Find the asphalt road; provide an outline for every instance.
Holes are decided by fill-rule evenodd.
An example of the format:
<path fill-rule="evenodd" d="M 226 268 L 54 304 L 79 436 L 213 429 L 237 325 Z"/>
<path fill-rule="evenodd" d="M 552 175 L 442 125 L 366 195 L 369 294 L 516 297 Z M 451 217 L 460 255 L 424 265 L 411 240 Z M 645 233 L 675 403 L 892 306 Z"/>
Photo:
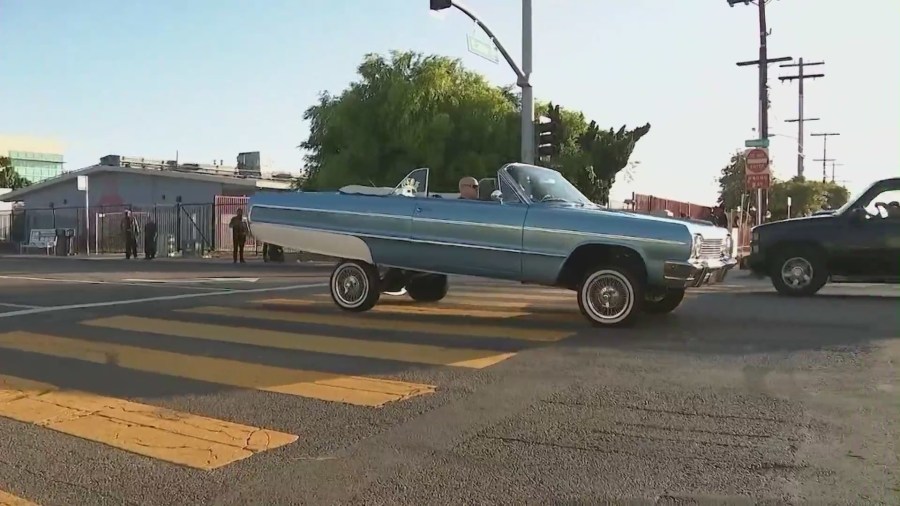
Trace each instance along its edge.
<path fill-rule="evenodd" d="M 449 297 L 434 306 L 387 298 L 368 315 L 339 314 L 326 294 L 328 266 L 143 261 L 0 258 L 0 506 L 23 499 L 40 505 L 297 504 L 502 504 L 631 501 L 635 504 L 741 503 L 896 504 L 900 501 L 899 289 L 877 285 L 831 286 L 812 299 L 790 300 L 776 296 L 767 282 L 737 275 L 721 286 L 697 291 L 672 315 L 649 318 L 631 330 L 597 331 L 584 324 L 570 292 L 469 279 L 454 279 Z"/>

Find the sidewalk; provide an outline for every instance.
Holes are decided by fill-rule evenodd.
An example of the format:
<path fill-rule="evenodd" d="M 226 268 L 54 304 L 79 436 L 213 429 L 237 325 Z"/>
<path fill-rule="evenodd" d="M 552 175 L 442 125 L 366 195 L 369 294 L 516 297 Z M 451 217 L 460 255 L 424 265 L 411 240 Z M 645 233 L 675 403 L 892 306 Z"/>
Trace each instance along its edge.
<path fill-rule="evenodd" d="M 100 254 L 61 256 L 41 254 L 1 254 L 0 258 L 5 259 L 40 260 L 75 261 L 117 261 L 126 259 L 123 252 L 115 254 Z M 336 261 L 326 260 L 321 257 L 314 259 L 307 259 L 293 255 L 286 255 L 285 262 L 274 262 L 264 263 L 261 255 L 248 255 L 244 257 L 248 264 L 283 265 L 299 264 L 307 266 L 333 266 Z M 151 262 L 201 264 L 232 264 L 232 257 L 228 255 L 218 255 L 207 257 L 191 256 L 179 257 L 181 256 L 172 257 L 158 256 Z M 143 260 L 143 256 L 139 254 L 138 259 Z"/>

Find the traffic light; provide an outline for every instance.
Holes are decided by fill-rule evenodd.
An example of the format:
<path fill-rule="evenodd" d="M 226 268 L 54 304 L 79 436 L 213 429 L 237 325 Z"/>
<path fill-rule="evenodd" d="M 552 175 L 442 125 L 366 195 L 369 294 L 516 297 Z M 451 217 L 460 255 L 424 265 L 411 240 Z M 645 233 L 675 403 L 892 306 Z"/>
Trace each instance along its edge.
<path fill-rule="evenodd" d="M 452 0 L 430 0 L 430 10 L 438 11 L 452 7 Z"/>
<path fill-rule="evenodd" d="M 553 106 L 552 104 L 548 106 L 547 117 L 540 116 L 535 129 L 537 133 L 537 154 L 539 158 L 554 156 L 560 153 L 562 141 L 563 141 L 561 115 L 559 106 Z M 541 119 L 546 119 L 546 122 L 542 122 Z"/>

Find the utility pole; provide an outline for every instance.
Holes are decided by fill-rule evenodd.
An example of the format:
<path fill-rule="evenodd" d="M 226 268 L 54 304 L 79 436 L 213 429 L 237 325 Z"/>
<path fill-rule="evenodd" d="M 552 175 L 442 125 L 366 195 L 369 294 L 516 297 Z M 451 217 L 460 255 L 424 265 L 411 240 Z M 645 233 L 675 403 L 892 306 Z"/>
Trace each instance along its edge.
<path fill-rule="evenodd" d="M 841 163 L 836 163 L 832 160 L 831 169 L 832 167 L 831 178 L 831 183 L 835 183 L 835 166 L 841 166 L 845 165 Z"/>
<path fill-rule="evenodd" d="M 822 165 L 824 168 L 826 163 L 831 162 L 831 181 L 834 182 L 834 166 L 835 158 L 817 158 L 812 161 L 817 162 L 822 162 Z M 822 181 L 824 183 L 828 183 L 828 178 L 823 176 Z"/>
<path fill-rule="evenodd" d="M 823 137 L 823 151 L 822 166 L 823 174 L 822 172 L 823 182 L 827 182 L 827 169 L 826 165 L 827 159 L 827 138 L 830 136 L 839 136 L 841 133 L 812 133 L 811 136 L 819 136 Z M 834 176 L 832 174 L 832 181 L 834 180 Z"/>
<path fill-rule="evenodd" d="M 768 58 L 766 38 L 769 34 L 766 21 L 765 0 L 757 0 L 759 24 L 759 52 L 757 60 L 751 61 L 738 62 L 736 66 L 747 66 L 756 65 L 758 69 L 758 85 L 759 101 L 758 124 L 759 138 L 765 140 L 769 139 L 768 110 L 769 105 L 768 94 L 768 63 L 791 61 L 792 57 L 781 57 L 772 59 Z M 764 204 L 762 189 L 757 189 L 757 224 L 761 224 L 767 208 Z M 739 3 L 750 5 L 750 0 L 726 0 L 731 7 Z"/>
<path fill-rule="evenodd" d="M 471 9 L 456 0 L 429 0 L 430 10 L 438 11 L 454 7 L 468 17 L 479 26 L 494 44 L 517 77 L 517 84 L 522 91 L 521 130 L 521 161 L 527 164 L 533 164 L 535 159 L 534 103 L 532 86 L 530 82 L 530 78 L 532 71 L 532 0 L 522 0 L 522 68 L 520 69 L 505 48 L 489 28 L 473 13 Z"/>
<path fill-rule="evenodd" d="M 798 63 L 794 64 L 784 64 L 779 67 L 798 67 L 798 75 L 778 77 L 782 82 L 789 81 L 798 80 L 798 118 L 786 120 L 786 122 L 798 122 L 798 145 L 797 174 L 800 178 L 804 176 L 804 136 L 803 123 L 806 121 L 816 121 L 820 118 L 804 118 L 804 79 L 824 77 L 824 74 L 804 74 L 804 67 L 811 66 L 823 65 L 824 62 L 805 63 L 802 58 L 799 58 Z"/>

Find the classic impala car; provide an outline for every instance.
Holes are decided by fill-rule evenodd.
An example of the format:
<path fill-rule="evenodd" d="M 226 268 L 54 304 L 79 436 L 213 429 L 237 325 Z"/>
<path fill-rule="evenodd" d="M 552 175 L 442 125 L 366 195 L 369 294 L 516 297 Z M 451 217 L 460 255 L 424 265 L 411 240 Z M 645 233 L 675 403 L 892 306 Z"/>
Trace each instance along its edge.
<path fill-rule="evenodd" d="M 331 298 L 340 309 L 357 312 L 373 308 L 382 293 L 405 293 L 418 302 L 437 302 L 448 293 L 448 275 L 468 275 L 565 288 L 577 291 L 577 302 L 583 315 L 596 326 L 618 326 L 632 322 L 640 312 L 665 313 L 674 310 L 682 301 L 686 288 L 722 281 L 736 262 L 731 256 L 731 238 L 725 229 L 688 221 L 603 209 L 591 202 L 556 170 L 513 162 L 500 168 L 495 177 L 481 180 L 479 200 L 454 198 L 428 193 L 429 168 L 415 169 L 395 188 L 348 186 L 336 192 L 260 192 L 250 198 L 248 218 L 252 232 L 258 240 L 341 259 L 331 274 Z"/>

